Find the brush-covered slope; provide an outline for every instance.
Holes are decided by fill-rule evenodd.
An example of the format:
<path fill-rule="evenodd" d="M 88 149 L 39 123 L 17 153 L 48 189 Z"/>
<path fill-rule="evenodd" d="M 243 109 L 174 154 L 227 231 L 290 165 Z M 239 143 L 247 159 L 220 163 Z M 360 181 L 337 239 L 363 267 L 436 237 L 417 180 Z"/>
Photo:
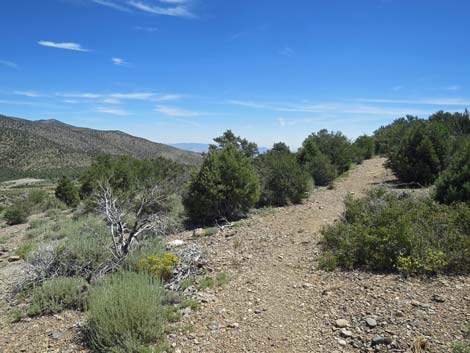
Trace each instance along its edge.
<path fill-rule="evenodd" d="M 119 131 L 102 131 L 68 125 L 56 120 L 43 120 L 33 121 L 0 115 L 0 179 L 21 176 L 57 176 L 63 174 L 75 174 L 90 164 L 96 154 L 127 155 L 141 159 L 147 159 L 162 157 L 186 164 L 193 165 L 199 164 L 201 160 L 201 155 L 129 135 Z"/>

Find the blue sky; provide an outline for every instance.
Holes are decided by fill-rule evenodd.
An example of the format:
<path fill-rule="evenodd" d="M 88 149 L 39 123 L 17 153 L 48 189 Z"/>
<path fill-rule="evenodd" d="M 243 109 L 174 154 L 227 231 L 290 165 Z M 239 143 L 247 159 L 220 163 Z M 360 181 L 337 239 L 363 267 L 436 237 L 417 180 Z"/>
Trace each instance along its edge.
<path fill-rule="evenodd" d="M 411 114 L 425 117 L 437 110 L 461 111 L 470 105 L 470 28 L 468 24 L 469 0 L 134 0 L 1 0 L 0 9 L 0 114 L 36 119 L 54 118 L 71 124 L 101 129 L 120 130 L 163 143 L 188 142 L 209 142 L 228 128 L 260 145 L 269 146 L 276 141 L 284 141 L 296 148 L 309 133 L 324 128 L 342 131 L 351 138 L 370 132 L 400 116 Z"/>

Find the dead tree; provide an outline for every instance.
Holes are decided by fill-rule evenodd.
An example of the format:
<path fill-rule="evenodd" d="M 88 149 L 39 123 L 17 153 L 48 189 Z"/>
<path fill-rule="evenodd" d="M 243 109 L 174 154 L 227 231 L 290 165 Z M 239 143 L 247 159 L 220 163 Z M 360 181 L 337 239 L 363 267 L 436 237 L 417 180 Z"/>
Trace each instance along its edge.
<path fill-rule="evenodd" d="M 158 185 L 150 188 L 142 188 L 137 192 L 130 196 L 124 197 L 118 197 L 113 191 L 108 181 L 104 184 L 100 184 L 98 190 L 95 195 L 95 200 L 98 210 L 104 217 L 109 228 L 112 240 L 112 252 L 116 260 L 120 261 L 128 255 L 132 245 L 142 241 L 149 233 L 158 234 L 164 234 L 168 225 L 168 219 L 167 214 L 162 206 L 168 198 L 168 194 L 165 188 Z"/>

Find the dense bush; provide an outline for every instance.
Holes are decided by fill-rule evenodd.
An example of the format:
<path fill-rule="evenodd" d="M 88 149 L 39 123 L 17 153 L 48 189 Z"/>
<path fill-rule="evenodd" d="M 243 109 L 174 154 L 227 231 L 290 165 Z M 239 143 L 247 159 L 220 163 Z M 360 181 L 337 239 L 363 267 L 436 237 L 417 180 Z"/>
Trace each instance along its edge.
<path fill-rule="evenodd" d="M 55 194 L 56 198 L 63 202 L 70 207 L 76 207 L 80 201 L 78 189 L 68 177 L 64 176 L 60 180 L 55 190 Z"/>
<path fill-rule="evenodd" d="M 295 155 L 291 153 L 288 147 L 285 144 L 279 143 L 274 145 L 273 149 L 264 154 L 259 156 L 256 160 L 256 168 L 261 181 L 261 192 L 259 204 L 263 206 L 269 205 L 280 206 L 299 202 L 305 198 L 311 186 L 311 177 L 303 169 L 297 161 Z"/>
<path fill-rule="evenodd" d="M 125 195 L 134 192 L 138 187 L 143 188 L 157 184 L 165 180 L 172 180 L 175 189 L 187 179 L 192 168 L 164 158 L 158 158 L 151 160 L 138 160 L 127 156 L 117 157 L 113 157 L 105 155 L 99 155 L 94 162 L 80 177 L 80 194 L 81 198 L 86 198 L 93 194 L 98 189 L 98 185 L 108 181 L 114 193 L 121 193 Z"/>
<path fill-rule="evenodd" d="M 420 120 L 416 117 L 409 115 L 405 118 L 401 118 L 397 119 L 392 123 L 388 125 L 381 127 L 374 132 L 375 150 L 376 154 L 384 155 L 388 155 L 396 152 L 400 145 L 401 141 L 410 128 L 414 126 Z"/>
<path fill-rule="evenodd" d="M 246 156 L 233 144 L 229 144 L 221 149 L 211 148 L 205 158 L 202 166 L 198 173 L 194 174 L 183 202 L 189 218 L 196 223 L 210 223 L 222 218 L 232 220 L 244 215 L 254 206 L 259 199 L 260 187 L 258 178 L 255 172 L 252 159 Z"/>
<path fill-rule="evenodd" d="M 365 160 L 372 158 L 374 154 L 375 150 L 375 142 L 373 137 L 364 135 L 357 137 L 353 144 L 354 154 L 354 163 L 360 163 Z"/>
<path fill-rule="evenodd" d="M 163 297 L 163 289 L 158 279 L 145 273 L 119 272 L 108 277 L 90 291 L 88 301 L 89 320 L 87 324 L 86 337 L 93 352 L 130 352 L 137 353 L 144 352 L 146 347 L 150 344 L 155 343 L 162 338 L 164 331 L 164 316 L 162 303 Z"/>
<path fill-rule="evenodd" d="M 308 161 L 305 165 L 305 169 L 313 178 L 315 185 L 322 186 L 326 186 L 330 184 L 337 176 L 337 172 L 335 167 L 330 161 L 328 157 L 321 153 L 319 153 Z"/>
<path fill-rule="evenodd" d="M 346 200 L 346 210 L 341 221 L 323 230 L 323 245 L 325 253 L 320 264 L 327 268 L 340 267 L 344 269 L 362 269 L 376 271 L 400 271 L 406 273 L 470 273 L 470 206 L 463 204 L 452 206 L 438 204 L 427 198 L 422 199 L 407 195 L 399 195 L 379 189 L 372 191 L 366 198 Z"/>
<path fill-rule="evenodd" d="M 28 315 L 32 316 L 52 314 L 58 313 L 66 309 L 70 309 L 81 310 L 83 307 L 88 287 L 84 279 L 72 277 L 59 277 L 44 282 L 39 286 L 34 288 L 32 293 L 30 306 L 28 309 Z"/>
<path fill-rule="evenodd" d="M 215 138 L 214 141 L 218 145 L 214 145 L 215 148 L 222 149 L 228 145 L 232 145 L 242 152 L 246 157 L 250 158 L 254 158 L 259 154 L 258 147 L 256 143 L 250 142 L 246 139 L 235 135 L 231 130 L 227 130 L 223 135 Z"/>
<path fill-rule="evenodd" d="M 400 180 L 407 182 L 417 182 L 423 185 L 428 185 L 434 182 L 434 181 L 445 167 L 447 162 L 449 149 L 448 140 L 448 136 L 445 129 L 436 124 L 432 124 L 421 121 L 417 123 L 407 131 L 400 143 L 398 149 L 388 154 L 387 166 L 395 173 Z"/>
<path fill-rule="evenodd" d="M 7 225 L 14 225 L 26 223 L 30 214 L 30 207 L 27 202 L 23 201 L 19 201 L 14 204 L 6 209 L 3 216 L 6 221 Z"/>
<path fill-rule="evenodd" d="M 312 176 L 316 185 L 324 186 L 327 185 L 339 175 L 343 173 L 349 169 L 355 155 L 354 148 L 347 138 L 339 132 L 335 133 L 330 133 L 326 130 L 320 130 L 317 134 L 312 134 L 304 140 L 302 147 L 298 150 L 297 157 L 299 162 Z"/>
<path fill-rule="evenodd" d="M 460 151 L 455 154 L 449 166 L 442 174 L 436 182 L 435 198 L 440 202 L 449 204 L 454 202 L 465 201 L 470 201 L 470 142 L 468 142 L 462 146 Z"/>
<path fill-rule="evenodd" d="M 311 134 L 307 139 L 312 139 L 317 145 L 320 151 L 329 158 L 330 162 L 335 166 L 338 174 L 341 174 L 350 169 L 354 154 L 352 146 L 348 139 L 340 132 L 329 132 L 325 129 L 324 129 L 315 134 Z"/>

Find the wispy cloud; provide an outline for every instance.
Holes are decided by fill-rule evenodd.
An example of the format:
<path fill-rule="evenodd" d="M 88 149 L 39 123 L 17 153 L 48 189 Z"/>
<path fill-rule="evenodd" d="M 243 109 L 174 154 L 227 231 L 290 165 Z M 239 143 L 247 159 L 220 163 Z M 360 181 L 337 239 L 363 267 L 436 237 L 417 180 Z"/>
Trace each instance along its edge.
<path fill-rule="evenodd" d="M 103 97 L 103 95 L 94 93 L 56 93 L 57 96 L 65 97 L 70 98 L 80 98 L 91 99 L 95 99 Z"/>
<path fill-rule="evenodd" d="M 177 94 L 163 94 L 165 95 L 161 95 L 156 98 L 157 101 L 173 101 L 181 99 L 184 96 Z"/>
<path fill-rule="evenodd" d="M 103 101 L 103 103 L 110 104 L 119 104 L 123 103 L 118 99 L 114 98 L 105 98 Z"/>
<path fill-rule="evenodd" d="M 339 102 L 330 102 L 314 104 L 304 103 L 269 102 L 268 103 L 260 102 L 234 100 L 230 100 L 228 103 L 250 108 L 267 110 L 279 112 L 304 113 L 323 113 L 346 114 L 361 114 L 391 116 L 401 116 L 404 114 L 427 115 L 431 114 L 433 112 L 427 110 L 417 109 L 413 107 L 401 108 L 392 108 L 376 105 L 355 104 Z M 362 102 L 358 100 L 357 102 Z"/>
<path fill-rule="evenodd" d="M 162 106 L 163 105 L 159 106 L 154 110 L 162 114 L 173 117 L 195 117 L 199 116 L 206 115 L 205 113 L 190 111 L 174 107 Z"/>
<path fill-rule="evenodd" d="M 130 113 L 126 111 L 121 109 L 117 109 L 105 107 L 98 107 L 96 110 L 96 112 L 114 115 L 121 116 L 126 116 L 130 115 Z"/>
<path fill-rule="evenodd" d="M 151 33 L 159 31 L 160 30 L 156 27 L 137 26 L 134 28 L 139 31 L 143 31 Z"/>
<path fill-rule="evenodd" d="M 41 94 L 35 91 L 14 91 L 13 93 L 17 95 L 19 95 L 29 97 L 40 97 L 41 95 Z"/>
<path fill-rule="evenodd" d="M 456 91 L 461 89 L 462 87 L 459 85 L 452 85 L 444 88 L 447 90 L 452 91 Z"/>
<path fill-rule="evenodd" d="M 279 126 L 284 127 L 286 124 L 286 122 L 284 118 L 282 117 L 281 116 L 278 120 L 279 124 Z"/>
<path fill-rule="evenodd" d="M 132 1 L 128 1 L 128 4 L 136 9 L 149 13 L 158 15 L 162 15 L 180 17 L 195 17 L 195 15 L 189 11 L 188 7 L 181 5 L 169 7 L 157 6 L 142 2 L 138 1 L 130 0 Z"/>
<path fill-rule="evenodd" d="M 59 92 L 55 94 L 58 96 L 68 98 L 77 98 L 97 100 L 109 100 L 113 104 L 117 104 L 121 100 L 137 100 L 159 102 L 169 101 L 173 101 L 178 100 L 184 97 L 183 95 L 179 94 L 170 94 L 150 92 L 126 92 L 104 93 L 82 92 Z"/>
<path fill-rule="evenodd" d="M 10 61 L 4 60 L 0 60 L 0 65 L 11 68 L 16 69 L 18 68 L 18 65 L 15 63 Z"/>
<path fill-rule="evenodd" d="M 92 0 L 94 3 L 111 8 L 112 8 L 119 11 L 127 12 L 131 12 L 132 11 L 128 8 L 118 4 L 118 3 L 112 1 L 102 0 Z"/>
<path fill-rule="evenodd" d="M 444 106 L 470 106 L 470 99 L 456 98 L 438 98 L 418 99 L 414 100 L 400 99 L 370 99 L 360 98 L 352 100 L 352 101 L 368 103 L 377 103 L 400 104 L 427 105 Z"/>
<path fill-rule="evenodd" d="M 88 49 L 83 48 L 80 44 L 71 42 L 63 42 L 63 43 L 48 41 L 44 41 L 42 40 L 37 42 L 38 44 L 42 46 L 55 48 L 69 50 L 75 51 L 86 52 L 91 51 Z"/>
<path fill-rule="evenodd" d="M 294 54 L 294 50 L 291 48 L 286 46 L 286 47 L 283 48 L 280 52 L 281 55 L 288 57 L 292 57 Z"/>
<path fill-rule="evenodd" d="M 125 60 L 121 58 L 115 57 L 114 56 L 111 60 L 113 64 L 117 65 L 118 66 L 129 66 L 130 64 Z"/>

